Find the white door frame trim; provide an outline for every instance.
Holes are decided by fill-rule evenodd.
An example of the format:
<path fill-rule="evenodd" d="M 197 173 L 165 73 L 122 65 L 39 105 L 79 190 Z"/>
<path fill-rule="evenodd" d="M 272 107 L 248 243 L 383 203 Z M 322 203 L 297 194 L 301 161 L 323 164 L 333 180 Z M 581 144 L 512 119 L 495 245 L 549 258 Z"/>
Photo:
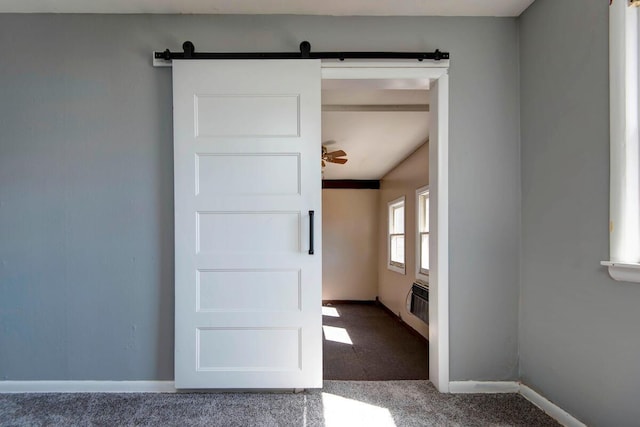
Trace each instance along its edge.
<path fill-rule="evenodd" d="M 449 61 L 383 61 L 375 62 L 341 61 L 322 61 L 322 80 L 349 79 L 413 80 L 425 82 L 431 90 L 430 104 L 432 117 L 430 133 L 429 160 L 429 179 L 431 211 L 437 213 L 429 219 L 433 222 L 431 236 L 436 250 L 431 256 L 430 284 L 429 313 L 429 379 L 440 392 L 449 392 L 449 312 L 448 213 L 449 201 L 448 178 L 449 172 L 448 149 L 449 98 L 448 75 Z"/>

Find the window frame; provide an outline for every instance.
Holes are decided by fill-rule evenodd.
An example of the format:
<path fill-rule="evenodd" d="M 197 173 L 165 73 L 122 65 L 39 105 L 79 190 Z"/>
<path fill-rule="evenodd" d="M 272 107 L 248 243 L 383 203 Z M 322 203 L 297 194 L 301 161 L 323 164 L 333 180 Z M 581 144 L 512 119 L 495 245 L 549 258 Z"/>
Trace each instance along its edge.
<path fill-rule="evenodd" d="M 406 196 L 402 196 L 387 203 L 387 268 L 390 270 L 400 274 L 406 274 L 406 224 Z M 392 249 L 391 251 L 392 236 L 399 236 L 403 236 L 404 246 L 404 262 L 400 263 L 396 261 L 392 261 L 391 257 Z M 393 221 L 393 210 L 398 208 L 401 205 L 403 209 L 403 233 L 393 233 L 392 227 Z"/>
<path fill-rule="evenodd" d="M 639 22 L 640 9 L 629 4 L 628 0 L 614 0 L 609 7 L 609 54 L 610 114 L 610 207 L 609 229 L 610 236 L 609 259 L 600 263 L 607 268 L 611 277 L 616 280 L 632 282 L 640 282 L 640 198 L 638 194 L 640 175 L 638 130 L 640 99 L 638 88 L 639 58 Z"/>
<path fill-rule="evenodd" d="M 422 269 L 422 234 L 430 235 L 430 226 L 427 227 L 427 231 L 422 231 L 423 219 L 424 214 L 422 205 L 421 198 L 426 196 L 427 200 L 430 197 L 429 186 L 427 185 L 416 189 L 416 265 L 416 278 L 429 283 L 429 269 Z M 426 212 L 428 219 L 429 217 L 429 212 Z"/>

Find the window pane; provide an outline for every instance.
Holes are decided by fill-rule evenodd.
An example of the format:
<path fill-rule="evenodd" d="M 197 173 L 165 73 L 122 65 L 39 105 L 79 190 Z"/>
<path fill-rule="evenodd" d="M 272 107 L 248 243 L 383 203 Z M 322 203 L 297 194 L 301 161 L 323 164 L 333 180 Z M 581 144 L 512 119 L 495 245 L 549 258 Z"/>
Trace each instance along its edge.
<path fill-rule="evenodd" d="M 399 234 L 404 233 L 404 206 L 393 207 L 393 234 Z"/>
<path fill-rule="evenodd" d="M 398 235 L 394 236 L 391 236 L 390 247 L 391 245 L 391 261 L 394 262 L 404 264 L 404 235 Z"/>
<path fill-rule="evenodd" d="M 421 261 L 420 268 L 424 270 L 429 270 L 429 234 L 423 233 L 421 235 L 421 247 L 420 245 L 421 253 Z"/>
<path fill-rule="evenodd" d="M 424 223 L 423 224 L 423 228 L 421 231 L 429 232 L 429 197 L 425 195 L 423 203 L 423 219 Z"/>

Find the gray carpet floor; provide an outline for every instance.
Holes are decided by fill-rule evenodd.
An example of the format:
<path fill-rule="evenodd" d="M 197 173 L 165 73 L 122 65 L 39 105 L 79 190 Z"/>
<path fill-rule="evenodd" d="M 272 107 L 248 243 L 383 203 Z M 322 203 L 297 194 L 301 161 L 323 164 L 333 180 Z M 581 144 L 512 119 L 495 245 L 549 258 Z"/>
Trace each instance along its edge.
<path fill-rule="evenodd" d="M 401 380 L 428 379 L 428 343 L 410 331 L 381 307 L 373 304 L 332 304 L 327 306 L 335 309 L 339 317 L 323 315 L 323 325 L 345 330 L 353 344 L 328 340 L 325 333 L 323 341 L 323 374 L 325 380 Z"/>
<path fill-rule="evenodd" d="M 519 395 L 511 394 L 485 395 L 459 395 L 441 394 L 427 381 L 326 381 L 323 390 L 313 390 L 297 394 L 285 393 L 151 394 L 147 393 L 123 394 L 0 394 L 0 426 L 268 426 L 302 426 L 306 427 L 363 426 L 558 426 L 553 420 Z"/>

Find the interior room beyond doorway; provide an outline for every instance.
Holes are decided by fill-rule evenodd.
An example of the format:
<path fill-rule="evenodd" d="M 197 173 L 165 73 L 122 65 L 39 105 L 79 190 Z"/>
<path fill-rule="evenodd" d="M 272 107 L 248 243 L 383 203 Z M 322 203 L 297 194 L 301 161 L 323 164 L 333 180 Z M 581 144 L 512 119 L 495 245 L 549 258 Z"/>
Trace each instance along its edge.
<path fill-rule="evenodd" d="M 421 247 L 419 242 L 424 241 L 424 227 L 420 228 L 419 191 L 429 187 L 429 92 L 426 84 L 418 87 L 395 81 L 351 80 L 323 80 L 322 139 L 325 153 L 336 153 L 347 162 L 323 161 L 323 297 L 324 379 L 376 380 L 428 379 L 428 325 L 410 312 L 411 288 L 418 278 L 428 287 L 428 276 L 418 275 L 421 249 L 428 248 L 428 241 Z M 390 203 L 402 200 L 401 209 L 395 209 L 396 224 L 390 223 Z"/>

